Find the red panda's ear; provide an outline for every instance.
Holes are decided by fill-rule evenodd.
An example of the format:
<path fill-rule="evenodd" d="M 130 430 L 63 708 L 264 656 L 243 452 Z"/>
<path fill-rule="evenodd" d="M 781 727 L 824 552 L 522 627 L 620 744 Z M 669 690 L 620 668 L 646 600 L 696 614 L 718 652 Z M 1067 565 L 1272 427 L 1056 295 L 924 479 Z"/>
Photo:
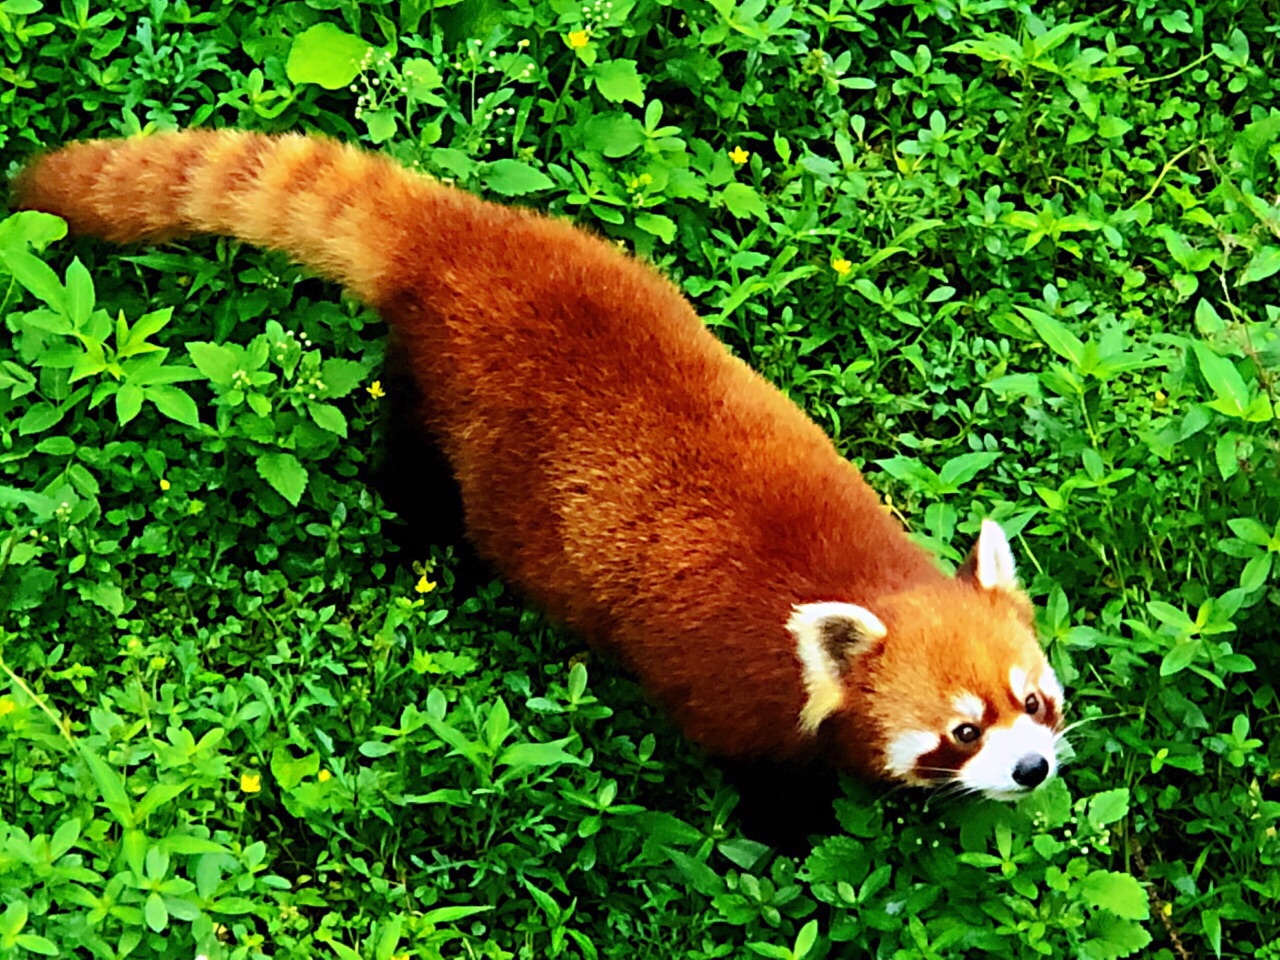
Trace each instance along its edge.
<path fill-rule="evenodd" d="M 957 572 L 956 577 L 972 581 L 982 588 L 990 590 L 996 589 L 1011 592 L 1017 590 L 1017 573 L 1011 547 L 1000 525 L 995 521 L 988 519 L 983 521 L 979 537 L 966 561 Z"/>
<path fill-rule="evenodd" d="M 801 664 L 806 700 L 799 717 L 799 728 L 806 734 L 814 734 L 824 719 L 840 707 L 844 700 L 844 678 L 854 659 L 884 637 L 887 631 L 881 620 L 869 610 L 853 604 L 834 602 L 820 602 L 796 606 L 786 625 L 796 644 L 797 656 Z"/>

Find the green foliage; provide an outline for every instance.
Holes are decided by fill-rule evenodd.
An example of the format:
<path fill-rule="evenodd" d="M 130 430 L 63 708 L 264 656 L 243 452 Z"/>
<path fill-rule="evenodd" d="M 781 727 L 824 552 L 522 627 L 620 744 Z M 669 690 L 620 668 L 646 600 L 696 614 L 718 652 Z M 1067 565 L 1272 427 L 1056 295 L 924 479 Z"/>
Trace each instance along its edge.
<path fill-rule="evenodd" d="M 794 859 L 740 835 L 731 790 L 610 665 L 579 664 L 576 645 L 492 584 L 473 597 L 455 595 L 450 554 L 397 555 L 387 511 L 366 484 L 381 434 L 382 331 L 375 317 L 272 255 L 220 241 L 128 252 L 66 239 L 60 220 L 24 213 L 0 222 L 0 649 L 6 677 L 0 699 L 0 952 L 7 956 L 768 957 L 1280 956 L 1280 762 L 1276 563 L 1280 534 L 1276 381 L 1280 371 L 1277 34 L 1266 3 L 1080 3 L 691 0 L 216 3 L 6 0 L 0 4 L 0 140 L 10 172 L 38 146 L 194 124 L 316 131 L 374 146 L 468 190 L 545 207 L 624 243 L 675 277 L 720 337 L 802 404 L 869 476 L 917 536 L 955 564 L 988 514 L 1012 534 L 1055 666 L 1070 690 L 1075 758 L 1051 787 L 1013 809 L 846 785 L 836 834 Z"/>

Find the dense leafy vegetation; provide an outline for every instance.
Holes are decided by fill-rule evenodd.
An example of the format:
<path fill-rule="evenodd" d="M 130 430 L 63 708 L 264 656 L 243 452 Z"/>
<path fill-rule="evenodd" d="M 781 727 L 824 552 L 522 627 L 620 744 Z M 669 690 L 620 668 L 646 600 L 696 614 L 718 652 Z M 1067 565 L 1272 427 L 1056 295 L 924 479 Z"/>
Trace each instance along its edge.
<path fill-rule="evenodd" d="M 1059 782 L 1016 808 L 847 786 L 836 810 L 841 831 L 794 858 L 743 836 L 723 776 L 646 705 L 633 683 L 495 585 L 456 593 L 450 552 L 397 553 L 396 522 L 368 482 L 383 430 L 382 331 L 375 316 L 272 255 L 220 241 L 128 253 L 66 238 L 59 220 L 23 214 L 0 223 L 5 335 L 0 340 L 0 747 L 0 955 L 674 958 L 1280 956 L 1280 750 L 1277 430 L 1280 110 L 1275 7 L 1260 0 L 1141 0 L 1135 4 L 716 0 L 548 0 L 223 2 L 4 0 L 0 5 L 0 142 L 9 174 L 40 145 L 195 124 L 320 131 L 376 147 L 474 191 L 560 212 L 622 241 L 676 277 L 720 336 L 805 406 L 869 474 L 912 530 L 954 564 L 988 514 L 1012 533 L 1056 667 L 1071 691 L 1076 757 Z"/>

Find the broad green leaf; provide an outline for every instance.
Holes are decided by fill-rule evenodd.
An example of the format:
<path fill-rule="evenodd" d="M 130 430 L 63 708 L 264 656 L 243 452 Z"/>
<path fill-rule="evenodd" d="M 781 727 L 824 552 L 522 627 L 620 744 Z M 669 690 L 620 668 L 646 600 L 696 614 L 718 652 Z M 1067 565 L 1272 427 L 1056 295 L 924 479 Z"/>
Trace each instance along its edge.
<path fill-rule="evenodd" d="M 39 252 L 53 242 L 67 236 L 67 224 L 62 218 L 39 211 L 20 211 L 0 220 L 0 250 L 16 249 L 23 250 L 29 245 Z"/>
<path fill-rule="evenodd" d="M 308 404 L 307 409 L 316 425 L 327 431 L 345 439 L 347 435 L 348 429 L 346 418 L 339 408 L 330 404 L 314 402 Z"/>
<path fill-rule="evenodd" d="M 103 581 L 97 581 L 83 585 L 81 592 L 82 597 L 100 607 L 115 616 L 120 616 L 124 610 L 124 598 L 120 587 L 116 584 Z"/>
<path fill-rule="evenodd" d="M 715 846 L 718 852 L 741 869 L 749 871 L 770 852 L 770 848 L 762 843 L 743 837 L 720 842 Z"/>
<path fill-rule="evenodd" d="M 1247 66 L 1249 58 L 1249 45 L 1247 37 L 1241 29 L 1235 27 L 1228 39 L 1228 44 L 1212 43 L 1211 48 L 1212 53 L 1224 62 L 1241 69 Z"/>
<path fill-rule="evenodd" d="M 644 85 L 643 80 L 637 71 L 637 61 L 625 59 L 618 59 L 596 63 L 588 74 L 593 78 L 600 93 L 608 100 L 615 103 L 631 102 L 638 106 L 644 106 Z"/>
<path fill-rule="evenodd" d="M 721 201 L 733 216 L 741 219 L 752 217 L 767 219 L 768 211 L 765 203 L 756 191 L 749 185 L 735 182 L 725 186 L 721 193 Z"/>
<path fill-rule="evenodd" d="M 286 65 L 286 73 L 293 84 L 313 83 L 333 91 L 348 86 L 360 72 L 363 58 L 373 49 L 369 44 L 329 23 L 320 23 L 309 28 L 295 39 L 290 49 Z"/>
<path fill-rule="evenodd" d="M 66 309 L 64 288 L 53 269 L 36 256 L 21 250 L 0 250 L 0 259 L 19 284 L 58 313 L 65 313 Z"/>
<path fill-rule="evenodd" d="M 716 872 L 703 861 L 694 858 L 677 848 L 664 848 L 667 855 L 675 864 L 680 872 L 694 889 L 707 896 L 716 896 L 724 893 L 724 881 Z"/>
<path fill-rule="evenodd" d="M 394 915 L 384 922 L 378 937 L 374 952 L 374 960 L 392 960 L 394 954 L 402 935 L 402 921 L 400 915 Z"/>
<path fill-rule="evenodd" d="M 1212 265 L 1217 256 L 1215 251 L 1198 249 L 1192 246 L 1181 233 L 1166 225 L 1159 233 L 1170 253 L 1181 268 L 1192 273 L 1201 272 Z M 1202 305 L 1208 301 L 1201 300 Z"/>
<path fill-rule="evenodd" d="M 33 405 L 18 422 L 18 431 L 20 435 L 25 436 L 49 429 L 61 421 L 65 413 L 64 410 L 49 403 L 42 401 Z"/>
<path fill-rule="evenodd" d="M 1162 623 L 1183 632 L 1188 632 L 1195 629 L 1195 622 L 1182 610 L 1164 601 L 1147 601 L 1146 606 L 1148 611 Z"/>
<path fill-rule="evenodd" d="M 1256 252 L 1245 267 L 1238 281 L 1239 286 L 1265 279 L 1280 271 L 1280 247 L 1266 245 Z"/>
<path fill-rule="evenodd" d="M 1055 318 L 1041 311 L 1017 305 L 1018 311 L 1030 321 L 1040 338 L 1057 354 L 1067 360 L 1078 369 L 1083 365 L 1086 350 L 1081 340 Z"/>
<path fill-rule="evenodd" d="M 1119 138 L 1134 128 L 1132 124 L 1120 118 L 1112 116 L 1103 116 L 1099 118 L 1097 126 L 1099 135 L 1105 138 Z"/>
<path fill-rule="evenodd" d="M 1152 937 L 1140 922 L 1104 915 L 1097 917 L 1091 925 L 1092 935 L 1084 942 L 1080 960 L 1117 960 L 1139 953 L 1151 943 Z"/>
<path fill-rule="evenodd" d="M 330 399 L 339 399 L 348 395 L 365 381 L 369 372 L 365 365 L 355 361 L 339 358 L 333 358 L 323 362 L 321 366 L 321 376 L 324 384 L 325 396 Z"/>
<path fill-rule="evenodd" d="M 70 335 L 75 332 L 70 320 L 60 312 L 43 308 L 39 308 L 27 312 L 15 315 L 15 319 L 20 330 L 31 329 L 40 330 L 61 335 Z"/>
<path fill-rule="evenodd" d="M 364 112 L 361 117 L 366 126 L 371 141 L 375 144 L 385 143 L 396 136 L 398 129 L 398 124 L 395 112 L 389 109 Z"/>
<path fill-rule="evenodd" d="M 499 765 L 516 767 L 527 766 L 535 766 L 539 767 L 554 766 L 566 763 L 583 765 L 584 760 L 567 752 L 562 748 L 565 744 L 573 742 L 575 738 L 570 737 L 547 743 L 523 743 L 515 744 L 503 751 L 497 761 Z"/>
<path fill-rule="evenodd" d="M 658 237 L 666 243 L 670 243 L 674 240 L 676 232 L 676 223 L 668 217 L 652 213 L 641 213 L 636 215 L 635 222 L 637 227 Z"/>
<path fill-rule="evenodd" d="M 50 840 L 50 860 L 56 860 L 64 855 L 75 845 L 81 834 L 81 826 L 78 819 L 71 817 L 60 825 Z"/>
<path fill-rule="evenodd" d="M 586 666 L 581 663 L 575 663 L 572 667 L 569 674 L 567 689 L 571 702 L 576 703 L 581 700 L 587 686 L 588 674 Z"/>
<path fill-rule="evenodd" d="M 128 424 L 140 413 L 144 398 L 144 393 L 142 389 L 131 384 L 121 384 L 115 395 L 115 403 L 117 422 L 122 426 Z"/>
<path fill-rule="evenodd" d="M 57 945 L 43 936 L 32 934 L 20 934 L 15 937 L 15 944 L 27 951 L 46 956 L 58 956 L 60 951 Z"/>
<path fill-rule="evenodd" d="M 144 387 L 145 397 L 154 404 L 163 415 L 186 426 L 195 427 L 199 425 L 198 408 L 192 397 L 180 388 L 163 384 Z"/>
<path fill-rule="evenodd" d="M 88 341 L 83 343 L 84 351 L 74 362 L 68 379 L 68 383 L 74 383 L 87 377 L 96 375 L 105 371 L 114 366 L 106 360 L 103 344 L 96 341 Z"/>
<path fill-rule="evenodd" d="M 159 841 L 163 849 L 171 855 L 229 854 L 228 848 L 211 840 L 195 836 L 180 834 L 170 834 Z"/>
<path fill-rule="evenodd" d="M 584 145 L 588 149 L 610 158 L 619 158 L 627 156 L 640 147 L 645 141 L 644 128 L 636 119 L 625 113 L 617 111 L 593 115 L 585 124 L 583 130 Z"/>
<path fill-rule="evenodd" d="M 899 456 L 877 460 L 875 464 L 896 479 L 904 481 L 919 488 L 932 490 L 941 485 L 941 479 L 933 470 L 915 458 Z"/>
<path fill-rule="evenodd" d="M 1201 921 L 1203 932 L 1217 958 L 1222 956 L 1222 932 L 1221 915 L 1218 910 L 1205 910 L 1201 915 Z"/>
<path fill-rule="evenodd" d="M 440 72 L 430 60 L 421 57 L 409 59 L 405 62 L 401 70 L 402 75 L 408 84 L 408 95 L 415 99 L 421 99 L 429 93 L 442 85 L 442 76 Z"/>
<path fill-rule="evenodd" d="M 526 163 L 512 159 L 504 159 L 487 164 L 479 178 L 486 188 L 503 196 L 521 196 L 554 187 L 554 182 L 543 173 Z"/>
<path fill-rule="evenodd" d="M 1235 364 L 1214 352 L 1208 345 L 1197 341 L 1192 344 L 1201 372 L 1217 399 L 1208 405 L 1226 415 L 1243 418 L 1249 403 L 1249 391 Z"/>
<path fill-rule="evenodd" d="M 468 738 L 445 720 L 441 720 L 429 715 L 427 719 L 427 723 L 435 734 L 455 751 L 477 766 L 481 765 L 487 752 L 483 745 Z"/>
<path fill-rule="evenodd" d="M 1264 547 L 1270 547 L 1272 543 L 1272 532 L 1256 519 L 1247 517 L 1229 519 L 1226 524 L 1237 537 L 1251 544 Z"/>
<path fill-rule="evenodd" d="M 163 899 L 159 893 L 153 891 L 146 899 L 144 909 L 144 915 L 146 922 L 150 929 L 157 933 L 163 932 L 167 928 L 169 921 L 169 915 Z"/>
<path fill-rule="evenodd" d="M 1119 821 L 1128 815 L 1130 796 L 1129 788 L 1117 788 L 1095 795 L 1090 799 L 1088 809 L 1088 819 L 1093 826 L 1098 829 Z"/>
<path fill-rule="evenodd" d="M 149 815 L 172 801 L 182 794 L 190 784 L 186 782 L 180 783 L 161 783 L 153 785 L 135 806 L 134 812 L 135 820 L 141 824 Z M 167 852 L 162 848 L 154 847 L 158 855 L 163 855 Z"/>
<path fill-rule="evenodd" d="M 227 346 L 206 342 L 191 342 L 186 344 L 186 348 L 196 368 L 212 382 L 223 387 L 230 386 L 234 374 L 240 369 L 242 361 L 242 353 Z"/>
<path fill-rule="evenodd" d="M 1080 34 L 1089 29 L 1092 24 L 1091 20 L 1080 20 L 1078 21 L 1061 23 L 1029 41 L 1033 57 L 1039 58 L 1057 48 L 1073 36 Z"/>
<path fill-rule="evenodd" d="M 1025 60 L 1022 44 L 1012 37 L 999 32 L 985 33 L 980 32 L 978 39 L 964 40 L 944 48 L 944 52 L 954 52 L 975 55 L 986 61 L 995 62 L 1005 62 L 1020 66 Z"/>
<path fill-rule="evenodd" d="M 973 452 L 953 457 L 942 465 L 938 472 L 939 480 L 947 487 L 956 488 L 969 482 L 982 470 L 994 463 L 1000 458 L 1000 454 L 995 452 Z"/>
<path fill-rule="evenodd" d="M 1196 661 L 1202 647 L 1202 641 L 1198 639 L 1181 640 L 1171 648 L 1162 660 L 1160 671 L 1160 677 L 1166 677 L 1176 675 Z"/>
<path fill-rule="evenodd" d="M 1240 464 L 1237 454 L 1239 435 L 1232 431 L 1228 431 L 1218 436 L 1214 446 L 1215 460 L 1223 480 L 1229 480 L 1239 472 Z"/>
<path fill-rule="evenodd" d="M 1145 890 L 1136 878 L 1128 874 L 1096 869 L 1086 877 L 1080 888 L 1085 900 L 1095 907 L 1101 908 L 1124 919 L 1133 920 L 1145 920 L 1149 914 L 1149 900 Z"/>
<path fill-rule="evenodd" d="M 81 740 L 80 745 L 80 753 L 88 766 L 92 776 L 98 787 L 104 803 L 121 825 L 131 832 L 135 824 L 133 813 L 124 781 L 117 771 Z"/>
<path fill-rule="evenodd" d="M 1197 304 L 1195 312 L 1195 326 L 1202 336 L 1210 337 L 1225 329 L 1225 325 L 1211 301 L 1202 297 Z"/>
<path fill-rule="evenodd" d="M 1240 579 L 1240 585 L 1241 589 L 1251 592 L 1258 590 L 1265 586 L 1270 576 L 1275 556 L 1272 552 L 1251 558 L 1242 572 Z"/>
<path fill-rule="evenodd" d="M 75 329 L 80 329 L 87 323 L 95 305 L 95 292 L 91 275 L 77 256 L 66 271 L 65 297 L 67 313 Z"/>
<path fill-rule="evenodd" d="M 818 932 L 818 922 L 814 920 L 809 920 L 798 934 L 793 952 L 795 960 L 803 960 L 808 954 L 816 943 Z"/>
<path fill-rule="evenodd" d="M 256 468 L 259 475 L 293 506 L 297 506 L 307 485 L 308 477 L 307 471 L 293 454 L 285 453 L 270 453 L 261 455 L 256 459 Z"/>

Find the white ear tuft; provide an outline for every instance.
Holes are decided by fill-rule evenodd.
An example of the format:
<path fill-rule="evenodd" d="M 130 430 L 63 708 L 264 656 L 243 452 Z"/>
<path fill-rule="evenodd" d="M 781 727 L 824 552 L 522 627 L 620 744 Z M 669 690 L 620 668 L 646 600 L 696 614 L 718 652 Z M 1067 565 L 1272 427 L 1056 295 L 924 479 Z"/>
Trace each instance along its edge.
<path fill-rule="evenodd" d="M 887 631 L 881 620 L 867 609 L 853 604 L 834 602 L 820 602 L 796 606 L 786 625 L 796 643 L 796 651 L 802 667 L 802 677 L 807 696 L 799 721 L 800 730 L 807 734 L 815 733 L 822 721 L 842 705 L 844 698 L 844 675 L 849 666 L 850 658 L 873 641 L 884 637 Z"/>
<path fill-rule="evenodd" d="M 986 589 L 1014 590 L 1017 585 L 1016 567 L 1009 543 L 1000 525 L 995 521 L 988 519 L 983 521 L 979 538 L 975 550 L 976 557 L 975 576 L 979 585 Z"/>

